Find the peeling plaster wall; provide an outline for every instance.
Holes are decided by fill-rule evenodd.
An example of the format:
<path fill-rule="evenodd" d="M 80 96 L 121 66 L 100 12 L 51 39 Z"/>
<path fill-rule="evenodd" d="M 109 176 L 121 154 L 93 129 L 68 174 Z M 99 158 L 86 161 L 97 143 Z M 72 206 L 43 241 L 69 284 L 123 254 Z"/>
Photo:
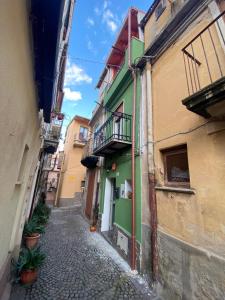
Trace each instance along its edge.
<path fill-rule="evenodd" d="M 225 135 L 224 126 L 216 128 L 216 124 L 213 133 L 208 124 L 195 130 L 191 130 L 207 122 L 207 120 L 189 111 L 181 103 L 182 99 L 188 96 L 183 58 L 181 49 L 205 27 L 213 18 L 209 9 L 207 7 L 202 15 L 196 19 L 171 47 L 165 51 L 152 67 L 153 118 L 155 170 L 157 185 L 164 186 L 164 169 L 161 150 L 181 144 L 187 144 L 190 176 L 190 186 L 196 192 L 192 194 L 179 193 L 174 191 L 156 191 L 158 222 L 158 240 L 160 279 L 163 289 L 162 295 L 167 299 L 224 299 L 225 291 L 224 280 L 225 244 L 224 240 L 225 226 L 225 170 L 224 166 L 225 158 Z M 212 70 L 212 75 L 215 81 L 218 77 L 216 66 L 215 56 L 210 48 L 210 40 L 204 37 L 211 65 L 216 67 Z M 222 68 L 225 68 L 225 56 L 214 26 L 212 30 L 219 56 L 222 62 Z M 199 69 L 200 79 L 203 86 L 209 84 L 205 64 Z M 195 48 L 195 54 L 200 50 L 199 43 Z M 198 58 L 204 61 L 200 52 Z M 178 133 L 190 131 L 187 135 Z"/>
<path fill-rule="evenodd" d="M 192 299 L 201 300 L 216 299 L 220 300 L 224 299 L 225 291 L 224 271 L 225 269 L 225 259 L 203 249 L 194 246 L 167 234 L 159 230 L 158 233 L 159 263 L 160 271 L 160 281 L 162 285 L 159 290 L 161 297 L 168 300 L 175 300 L 182 299 L 187 300 Z"/>

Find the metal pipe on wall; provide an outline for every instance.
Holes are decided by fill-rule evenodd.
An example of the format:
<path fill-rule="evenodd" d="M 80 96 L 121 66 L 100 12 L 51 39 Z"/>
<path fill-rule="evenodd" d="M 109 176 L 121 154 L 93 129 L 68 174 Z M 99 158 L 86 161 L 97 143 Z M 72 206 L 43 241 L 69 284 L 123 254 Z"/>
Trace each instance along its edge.
<path fill-rule="evenodd" d="M 135 212 L 136 214 L 136 209 L 135 200 L 136 202 L 135 193 L 135 187 L 136 189 L 135 180 L 135 149 L 136 131 L 135 133 L 136 127 L 136 95 L 137 89 L 136 91 L 137 83 L 137 75 L 135 70 L 132 70 L 133 84 L 133 109 L 132 130 L 132 179 L 132 225 L 131 242 L 132 246 L 131 261 L 131 269 L 134 270 L 136 269 L 136 219 Z"/>
<path fill-rule="evenodd" d="M 132 202 L 131 223 L 131 269 L 134 270 L 136 269 L 136 209 L 135 200 L 136 202 L 135 193 L 135 149 L 136 131 L 135 133 L 136 125 L 136 97 L 137 75 L 135 70 L 132 66 L 132 59 L 131 38 L 131 9 L 129 10 L 128 23 L 128 67 L 131 72 L 133 79 L 133 98 L 132 119 L 132 147 L 131 151 L 132 165 Z"/>
<path fill-rule="evenodd" d="M 154 148 L 153 123 L 153 113 L 152 90 L 152 82 L 151 69 L 149 70 L 147 65 L 146 70 L 146 77 L 147 99 L 147 120 L 148 126 L 147 124 L 148 132 L 147 136 L 148 150 L 148 170 L 149 192 L 149 196 L 150 218 L 151 242 L 152 264 L 152 271 L 153 279 L 155 282 L 158 278 L 158 260 L 157 237 L 157 209 L 155 189 L 155 183 L 156 185 L 155 176 Z"/>

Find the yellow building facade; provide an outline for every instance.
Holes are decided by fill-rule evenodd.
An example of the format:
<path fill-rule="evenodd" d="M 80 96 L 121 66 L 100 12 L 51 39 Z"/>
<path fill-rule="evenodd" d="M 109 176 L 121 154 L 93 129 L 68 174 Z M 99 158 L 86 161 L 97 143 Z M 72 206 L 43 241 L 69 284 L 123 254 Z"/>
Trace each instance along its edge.
<path fill-rule="evenodd" d="M 73 205 L 77 200 L 80 201 L 81 199 L 81 193 L 83 192 L 84 184 L 85 180 L 86 168 L 81 165 L 81 159 L 83 154 L 83 150 L 86 143 L 88 139 L 89 131 L 89 119 L 84 118 L 80 116 L 75 116 L 71 122 L 68 126 L 66 133 L 64 148 L 64 161 L 62 167 L 60 178 L 58 199 L 58 203 L 60 206 Z"/>
<path fill-rule="evenodd" d="M 152 116 L 151 125 L 153 130 L 149 138 L 153 152 L 148 154 L 154 156 L 153 165 L 156 184 L 155 188 L 158 229 L 158 278 L 162 286 L 162 295 L 167 299 L 224 299 L 225 291 L 224 271 L 225 267 L 225 243 L 224 239 L 225 219 L 225 101 L 224 83 L 225 69 L 224 39 L 225 35 L 224 18 L 224 1 L 155 1 L 144 20 L 145 52 L 151 63 L 146 63 L 145 72 L 148 100 Z"/>

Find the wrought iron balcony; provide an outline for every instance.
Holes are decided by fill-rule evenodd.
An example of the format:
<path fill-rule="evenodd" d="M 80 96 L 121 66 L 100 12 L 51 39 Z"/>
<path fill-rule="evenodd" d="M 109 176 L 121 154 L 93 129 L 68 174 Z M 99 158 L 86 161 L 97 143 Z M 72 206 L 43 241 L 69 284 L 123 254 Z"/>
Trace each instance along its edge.
<path fill-rule="evenodd" d="M 132 116 L 130 115 L 118 112 L 113 112 L 106 122 L 99 129 L 94 135 L 93 154 L 99 156 L 104 156 L 108 154 L 111 154 L 126 147 L 130 146 L 132 141 L 131 138 Z"/>
<path fill-rule="evenodd" d="M 52 115 L 52 119 L 50 124 L 45 123 L 44 126 L 44 133 L 43 131 L 44 139 L 44 147 L 46 152 L 51 153 L 53 154 L 57 149 L 61 135 L 61 131 L 64 115 L 60 113 Z"/>
<path fill-rule="evenodd" d="M 206 118 L 221 115 L 225 113 L 225 23 L 224 21 L 225 11 L 210 23 L 194 38 L 182 49 L 183 54 L 186 78 L 189 96 L 181 102 L 187 107 L 187 109 L 200 115 Z"/>

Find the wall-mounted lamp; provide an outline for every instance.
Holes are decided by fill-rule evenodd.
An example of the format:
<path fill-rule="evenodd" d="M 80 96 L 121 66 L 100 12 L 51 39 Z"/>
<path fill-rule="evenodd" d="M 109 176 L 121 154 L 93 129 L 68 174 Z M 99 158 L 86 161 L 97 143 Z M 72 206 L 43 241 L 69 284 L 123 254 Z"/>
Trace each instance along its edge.
<path fill-rule="evenodd" d="M 111 171 L 112 169 L 112 171 L 116 171 L 117 166 L 116 163 L 112 163 Z"/>

